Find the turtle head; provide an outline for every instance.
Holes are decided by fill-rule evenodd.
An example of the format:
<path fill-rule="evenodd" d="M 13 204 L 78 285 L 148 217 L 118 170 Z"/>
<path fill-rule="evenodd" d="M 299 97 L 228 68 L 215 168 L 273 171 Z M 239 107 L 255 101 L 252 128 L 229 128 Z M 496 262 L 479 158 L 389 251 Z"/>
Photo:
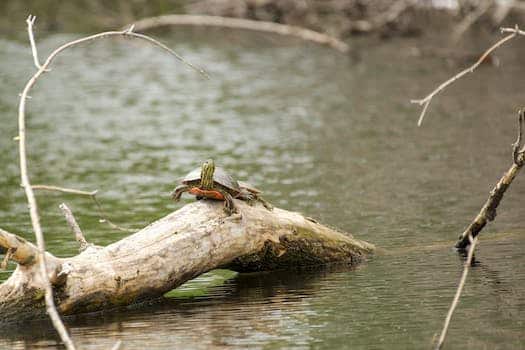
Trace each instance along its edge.
<path fill-rule="evenodd" d="M 199 186 L 203 189 L 207 189 L 208 190 L 213 188 L 213 179 L 215 168 L 214 160 L 210 159 L 208 160 L 202 164 L 201 171 L 201 186 Z"/>

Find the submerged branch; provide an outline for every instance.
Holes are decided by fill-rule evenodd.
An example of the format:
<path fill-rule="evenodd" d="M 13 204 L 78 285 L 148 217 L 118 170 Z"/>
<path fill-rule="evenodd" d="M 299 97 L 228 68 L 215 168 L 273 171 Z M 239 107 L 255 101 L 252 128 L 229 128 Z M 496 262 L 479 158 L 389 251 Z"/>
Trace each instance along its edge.
<path fill-rule="evenodd" d="M 460 236 L 456 244 L 456 248 L 460 249 L 464 249 L 470 244 L 469 237 L 473 237 L 475 238 L 488 222 L 493 221 L 496 217 L 497 213 L 497 209 L 506 191 L 525 163 L 525 146 L 521 146 L 523 130 L 525 122 L 525 110 L 523 109 L 518 112 L 518 135 L 517 140 L 513 145 L 513 163 L 511 166 L 505 173 L 490 193 L 489 197 L 478 214 L 475 218 Z"/>

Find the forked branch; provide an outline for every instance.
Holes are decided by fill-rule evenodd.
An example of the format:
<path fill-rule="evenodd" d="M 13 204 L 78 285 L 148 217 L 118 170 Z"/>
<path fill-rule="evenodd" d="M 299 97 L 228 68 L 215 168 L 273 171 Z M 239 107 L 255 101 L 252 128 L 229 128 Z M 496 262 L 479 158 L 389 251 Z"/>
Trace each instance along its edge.
<path fill-rule="evenodd" d="M 505 43 L 513 38 L 517 35 L 525 35 L 524 31 L 519 30 L 518 26 L 516 24 L 515 28 L 502 28 L 501 31 L 503 33 L 511 33 L 503 38 L 497 42 L 484 52 L 474 64 L 467 68 L 463 70 L 451 78 L 447 80 L 441 84 L 429 94 L 423 98 L 419 99 L 412 100 L 409 102 L 422 106 L 422 110 L 418 120 L 417 126 L 421 126 L 429 105 L 433 98 L 454 82 L 466 75 L 473 72 L 477 67 L 481 65 L 484 61 L 492 52 Z"/>
<path fill-rule="evenodd" d="M 41 67 L 38 56 L 38 54 L 34 38 L 33 30 L 33 26 L 37 16 L 29 15 L 27 19 L 26 18 L 27 28 L 28 34 L 32 51 L 32 55 L 33 57 L 34 63 L 37 69 L 40 69 Z"/>

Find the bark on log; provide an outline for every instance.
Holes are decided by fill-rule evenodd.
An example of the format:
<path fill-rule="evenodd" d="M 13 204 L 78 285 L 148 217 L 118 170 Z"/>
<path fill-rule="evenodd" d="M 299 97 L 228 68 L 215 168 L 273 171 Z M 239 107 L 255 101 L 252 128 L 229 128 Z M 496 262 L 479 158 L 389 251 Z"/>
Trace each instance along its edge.
<path fill-rule="evenodd" d="M 276 208 L 271 212 L 261 206 L 250 206 L 241 201 L 235 201 L 243 215 L 225 216 L 220 202 L 200 201 L 188 205 L 162 218 L 136 233 L 103 248 L 91 247 L 78 255 L 70 258 L 57 258 L 48 253 L 47 260 L 57 306 L 61 314 L 66 315 L 97 311 L 127 305 L 162 296 L 166 292 L 203 273 L 218 267 L 226 267 L 239 271 L 256 271 L 338 262 L 354 265 L 360 262 L 376 248 L 372 245 L 309 220 L 300 214 Z M 20 264 L 7 281 L 0 285 L 0 323 L 45 315 L 44 291 L 37 264 L 29 262 L 25 264 Z M 36 248 L 29 241 L 24 247 L 33 257 Z M 6 231 L 0 231 L 0 245 L 10 249 L 9 244 L 3 245 L 2 234 Z"/>

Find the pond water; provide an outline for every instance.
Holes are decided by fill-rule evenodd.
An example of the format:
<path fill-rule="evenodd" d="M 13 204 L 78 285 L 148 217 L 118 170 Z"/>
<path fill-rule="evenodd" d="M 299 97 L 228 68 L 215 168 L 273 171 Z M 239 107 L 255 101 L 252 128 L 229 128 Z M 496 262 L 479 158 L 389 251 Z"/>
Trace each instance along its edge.
<path fill-rule="evenodd" d="M 187 197 L 179 204 L 167 198 L 177 179 L 210 157 L 233 173 L 257 185 L 276 206 L 302 212 L 387 250 L 354 270 L 331 268 L 291 273 L 285 271 L 248 275 L 212 272 L 189 284 L 173 299 L 151 306 L 66 319 L 74 339 L 81 349 L 108 349 L 119 338 L 127 349 L 242 349 L 429 348 L 440 330 L 460 276 L 463 261 L 450 246 L 474 216 L 501 175 L 511 164 L 511 144 L 516 138 L 515 112 L 522 100 L 524 88 L 521 41 L 502 51 L 499 68 L 484 66 L 433 100 L 422 128 L 415 126 L 420 110 L 408 100 L 421 97 L 462 67 L 435 55 L 420 55 L 422 42 L 409 39 L 375 42 L 355 40 L 350 56 L 293 40 L 242 32 L 181 30 L 155 34 L 190 61 L 205 68 L 212 77 L 207 80 L 153 46 L 133 40 L 107 39 L 71 50 L 58 57 L 52 72 L 39 81 L 28 103 L 29 163 L 32 182 L 100 191 L 99 199 L 115 223 L 138 229 L 193 200 Z M 525 347 L 525 228 L 524 213 L 525 179 L 518 177 L 500 207 L 497 220 L 484 231 L 469 279 L 449 331 L 448 344 L 455 349 L 516 349 Z M 0 38 L 0 227 L 33 239 L 24 194 L 19 186 L 16 112 L 19 92 L 34 70 L 28 44 Z M 37 193 L 48 249 L 58 256 L 72 256 L 78 248 L 57 207 L 63 201 L 71 207 L 89 241 L 103 246 L 127 235 L 99 222 L 96 208 L 88 198 L 50 193 Z M 0 349 L 59 348 L 58 339 L 47 321 L 31 323 L 0 334 Z M 55 35 L 39 38 L 40 57 L 77 35 Z M 485 48 L 494 38 L 479 43 Z"/>

